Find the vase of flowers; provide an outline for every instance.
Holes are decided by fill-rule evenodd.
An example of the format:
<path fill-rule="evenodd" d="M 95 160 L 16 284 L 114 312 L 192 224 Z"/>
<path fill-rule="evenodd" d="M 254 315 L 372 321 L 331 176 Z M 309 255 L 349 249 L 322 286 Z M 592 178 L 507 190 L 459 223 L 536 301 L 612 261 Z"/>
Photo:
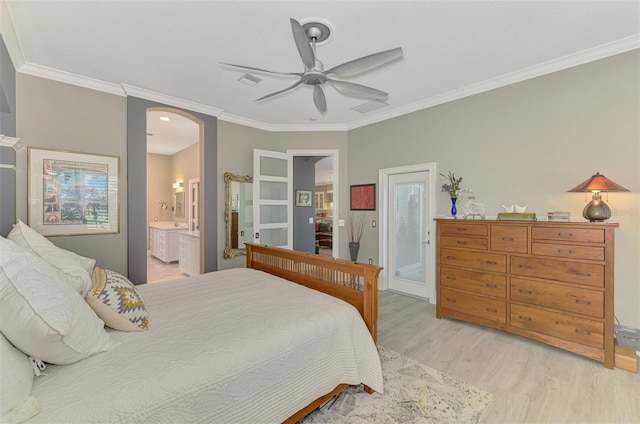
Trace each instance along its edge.
<path fill-rule="evenodd" d="M 350 212 L 349 212 L 347 216 L 347 224 L 346 228 L 349 239 L 349 246 L 350 258 L 352 262 L 357 262 L 357 259 L 360 245 L 360 241 L 362 237 L 364 229 L 365 219 L 365 215 L 356 215 Z"/>
<path fill-rule="evenodd" d="M 449 194 L 451 201 L 451 215 L 456 219 L 457 211 L 456 203 L 459 196 L 465 192 L 469 192 L 471 190 L 463 189 L 461 187 L 462 177 L 458 178 L 455 177 L 455 174 L 449 171 L 447 175 L 441 173 L 440 175 L 446 178 L 447 182 L 442 185 L 442 192 L 446 192 Z"/>

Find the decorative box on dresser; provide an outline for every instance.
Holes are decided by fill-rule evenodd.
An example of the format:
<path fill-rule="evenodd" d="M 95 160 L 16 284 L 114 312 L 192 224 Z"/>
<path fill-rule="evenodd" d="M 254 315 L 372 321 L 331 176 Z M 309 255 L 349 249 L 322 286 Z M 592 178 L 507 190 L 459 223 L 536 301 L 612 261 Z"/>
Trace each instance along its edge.
<path fill-rule="evenodd" d="M 437 219 L 437 256 L 436 260 L 437 318 L 447 317 L 495 328 L 519 335 L 579 354 L 601 362 L 608 368 L 614 367 L 614 325 L 613 321 L 614 267 L 614 232 L 618 224 L 610 223 L 545 222 Z"/>

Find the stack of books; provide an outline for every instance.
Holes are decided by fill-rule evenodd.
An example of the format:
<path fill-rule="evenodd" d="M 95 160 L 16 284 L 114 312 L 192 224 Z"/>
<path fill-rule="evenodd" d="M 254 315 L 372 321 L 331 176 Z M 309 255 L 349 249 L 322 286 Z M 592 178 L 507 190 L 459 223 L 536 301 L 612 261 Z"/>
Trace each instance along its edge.
<path fill-rule="evenodd" d="M 511 213 L 504 212 L 498 213 L 497 220 L 504 220 L 525 221 L 537 221 L 536 214 L 534 213 Z"/>
<path fill-rule="evenodd" d="M 570 220 L 570 212 L 562 212 L 557 211 L 553 212 L 548 212 L 548 221 L 559 222 L 569 222 Z"/>

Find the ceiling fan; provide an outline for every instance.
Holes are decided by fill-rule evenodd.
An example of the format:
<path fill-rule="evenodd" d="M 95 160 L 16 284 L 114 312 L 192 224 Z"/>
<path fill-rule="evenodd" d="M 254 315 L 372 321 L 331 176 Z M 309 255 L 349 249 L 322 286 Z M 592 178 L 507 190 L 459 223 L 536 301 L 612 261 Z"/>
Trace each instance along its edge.
<path fill-rule="evenodd" d="M 329 35 L 321 33 L 329 31 L 327 26 L 320 24 L 306 24 L 304 28 L 297 20 L 290 18 L 293 36 L 294 40 L 303 63 L 305 67 L 305 71 L 301 73 L 284 73 L 253 67 L 220 62 L 221 64 L 245 69 L 280 75 L 299 76 L 299 80 L 289 87 L 266 95 L 255 101 L 259 101 L 275 96 L 293 89 L 302 84 L 313 86 L 313 101 L 318 110 L 323 113 L 327 111 L 326 100 L 322 85 L 328 83 L 334 86 L 337 91 L 345 95 L 373 99 L 384 99 L 388 96 L 386 92 L 355 83 L 330 78 L 329 75 L 340 77 L 356 74 L 372 69 L 402 57 L 403 53 L 400 47 L 376 53 L 352 60 L 325 71 L 322 63 L 316 57 L 316 44 L 322 35 L 324 40 Z"/>

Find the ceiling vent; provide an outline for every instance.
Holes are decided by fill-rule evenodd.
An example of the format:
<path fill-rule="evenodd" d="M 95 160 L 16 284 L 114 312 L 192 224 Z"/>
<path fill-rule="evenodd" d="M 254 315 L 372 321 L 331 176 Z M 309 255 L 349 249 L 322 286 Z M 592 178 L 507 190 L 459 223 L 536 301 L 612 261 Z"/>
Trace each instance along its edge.
<path fill-rule="evenodd" d="M 372 100 L 366 103 L 356 106 L 351 109 L 361 113 L 366 113 L 382 108 L 389 106 L 387 103 L 379 100 Z"/>
<path fill-rule="evenodd" d="M 250 86 L 254 86 L 258 84 L 258 83 L 262 81 L 263 80 L 259 78 L 252 75 L 247 74 L 243 74 L 238 80 L 240 82 L 246 84 Z"/>

